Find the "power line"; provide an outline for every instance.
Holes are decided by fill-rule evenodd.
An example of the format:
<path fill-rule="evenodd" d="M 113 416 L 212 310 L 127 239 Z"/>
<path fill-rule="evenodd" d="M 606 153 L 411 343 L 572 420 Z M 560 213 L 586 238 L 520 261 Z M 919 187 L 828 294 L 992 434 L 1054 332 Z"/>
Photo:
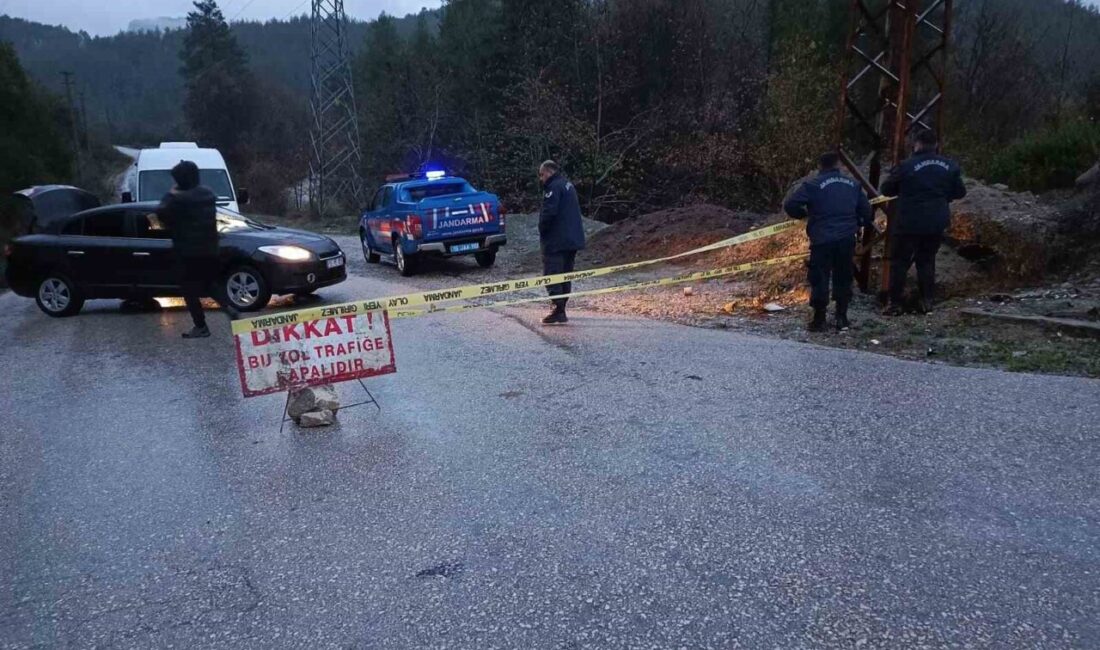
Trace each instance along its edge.
<path fill-rule="evenodd" d="M 303 0 L 300 3 L 283 17 L 282 20 L 287 20 L 293 16 L 297 12 L 305 6 L 311 0 Z"/>
<path fill-rule="evenodd" d="M 234 20 L 244 12 L 249 6 L 255 2 L 255 0 L 248 0 L 234 16 L 230 20 Z"/>

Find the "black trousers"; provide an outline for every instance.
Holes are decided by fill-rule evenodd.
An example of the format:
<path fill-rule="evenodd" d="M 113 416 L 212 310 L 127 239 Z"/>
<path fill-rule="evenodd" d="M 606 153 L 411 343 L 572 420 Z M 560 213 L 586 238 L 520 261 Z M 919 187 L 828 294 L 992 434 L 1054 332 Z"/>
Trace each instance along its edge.
<path fill-rule="evenodd" d="M 187 308 L 196 327 L 206 327 L 205 313 L 201 303 L 202 296 L 212 296 L 224 304 L 214 286 L 217 277 L 218 261 L 217 256 L 189 256 L 181 255 L 176 259 L 179 282 Z"/>
<path fill-rule="evenodd" d="M 569 273 L 575 270 L 576 251 L 554 252 L 543 252 L 543 263 L 544 275 L 550 275 L 562 273 Z M 567 298 L 554 298 L 557 296 L 572 293 L 572 282 L 559 283 L 561 284 L 550 285 L 546 288 L 554 304 L 558 309 L 564 309 L 568 300 Z"/>
<path fill-rule="evenodd" d="M 832 285 L 832 295 L 840 311 L 846 310 L 852 298 L 853 262 L 856 241 L 852 238 L 823 244 L 811 245 L 808 268 L 808 278 L 811 289 L 810 305 L 816 310 L 823 310 L 828 307 L 830 280 Z"/>
<path fill-rule="evenodd" d="M 931 304 L 934 298 L 936 273 L 935 264 L 937 255 L 943 240 L 943 234 L 898 234 L 891 237 L 891 254 L 889 296 L 891 303 L 901 305 L 904 298 L 904 291 L 909 270 L 915 262 L 917 270 L 918 285 L 920 296 L 926 303 Z"/>

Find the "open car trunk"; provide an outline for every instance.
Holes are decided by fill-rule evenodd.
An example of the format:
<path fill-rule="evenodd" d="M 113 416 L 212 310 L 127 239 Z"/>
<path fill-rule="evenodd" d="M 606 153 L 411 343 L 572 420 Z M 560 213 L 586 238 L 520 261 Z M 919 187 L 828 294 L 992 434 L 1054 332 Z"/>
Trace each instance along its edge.
<path fill-rule="evenodd" d="M 94 194 L 75 187 L 62 185 L 46 185 L 33 187 L 15 192 L 14 197 L 20 207 L 23 232 L 30 233 L 44 232 L 50 225 L 75 213 L 100 206 L 101 202 Z"/>

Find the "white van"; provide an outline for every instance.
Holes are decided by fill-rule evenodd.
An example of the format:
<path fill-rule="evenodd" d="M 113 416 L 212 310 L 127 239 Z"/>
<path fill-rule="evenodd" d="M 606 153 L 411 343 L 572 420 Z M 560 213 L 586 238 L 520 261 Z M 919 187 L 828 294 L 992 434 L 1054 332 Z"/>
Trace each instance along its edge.
<path fill-rule="evenodd" d="M 194 142 L 162 142 L 157 149 L 140 149 L 126 181 L 127 191 L 122 193 L 122 202 L 147 201 L 158 201 L 175 186 L 170 170 L 182 160 L 192 161 L 199 167 L 201 184 L 211 189 L 218 196 L 218 205 L 240 213 L 239 205 L 248 204 L 248 194 L 246 189 L 235 189 L 223 157 L 217 149 L 201 148 Z"/>

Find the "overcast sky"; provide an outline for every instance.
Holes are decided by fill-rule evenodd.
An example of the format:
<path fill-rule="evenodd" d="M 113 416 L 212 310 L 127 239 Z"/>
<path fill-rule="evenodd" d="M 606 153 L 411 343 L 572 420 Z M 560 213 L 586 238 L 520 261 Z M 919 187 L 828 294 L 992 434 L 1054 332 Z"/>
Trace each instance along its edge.
<path fill-rule="evenodd" d="M 110 35 L 126 28 L 131 20 L 166 17 L 183 17 L 192 5 L 191 0 L 0 0 L 0 13 L 48 24 L 62 24 L 75 31 L 82 29 L 95 35 Z M 219 4 L 227 18 L 261 20 L 284 17 L 309 12 L 309 0 L 221 0 Z M 345 0 L 346 12 L 352 17 L 371 20 L 383 11 L 398 16 L 419 11 L 423 7 L 435 8 L 442 4 L 442 0 Z M 1093 5 L 1100 6 L 1100 0 L 1085 0 Z"/>
<path fill-rule="evenodd" d="M 75 31 L 84 30 L 95 35 L 110 35 L 126 28 L 131 20 L 163 17 L 183 17 L 192 6 L 191 0 L 0 0 L 0 13 L 52 25 L 61 24 Z M 310 0 L 219 0 L 219 5 L 229 20 L 285 18 L 291 15 L 309 13 Z M 383 12 L 399 16 L 419 11 L 423 7 L 436 8 L 442 4 L 442 0 L 345 0 L 345 8 L 349 16 L 362 19 L 373 19 Z"/>

